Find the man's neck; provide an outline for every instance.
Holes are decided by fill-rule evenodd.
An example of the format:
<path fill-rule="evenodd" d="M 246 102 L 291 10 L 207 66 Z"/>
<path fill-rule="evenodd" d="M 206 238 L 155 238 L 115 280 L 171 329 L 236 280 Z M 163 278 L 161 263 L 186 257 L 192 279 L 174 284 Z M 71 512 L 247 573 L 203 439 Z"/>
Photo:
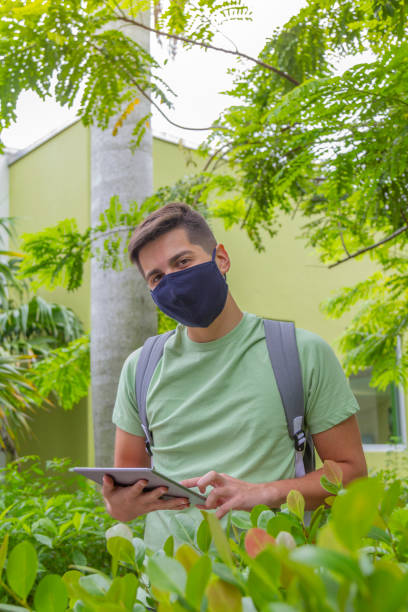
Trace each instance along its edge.
<path fill-rule="evenodd" d="M 224 308 L 220 314 L 209 327 L 205 328 L 195 327 L 188 327 L 187 329 L 188 337 L 195 342 L 210 342 L 218 339 L 224 336 L 234 329 L 242 319 L 243 314 L 229 292 L 227 298 Z"/>

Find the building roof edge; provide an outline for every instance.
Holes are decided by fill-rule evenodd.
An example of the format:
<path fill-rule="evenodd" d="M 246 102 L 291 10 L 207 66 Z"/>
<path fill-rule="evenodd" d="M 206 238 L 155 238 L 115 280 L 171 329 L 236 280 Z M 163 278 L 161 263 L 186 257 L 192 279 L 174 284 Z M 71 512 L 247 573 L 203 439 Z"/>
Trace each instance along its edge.
<path fill-rule="evenodd" d="M 64 131 L 80 121 L 81 120 L 76 118 L 68 121 L 59 127 L 51 131 L 43 137 L 37 140 L 28 146 L 21 149 L 17 149 L 5 148 L 5 153 L 7 154 L 8 164 L 10 166 Z M 181 144 L 186 148 L 194 150 L 198 148 L 198 144 L 178 136 L 165 132 L 153 130 L 153 138 L 174 144 Z"/>

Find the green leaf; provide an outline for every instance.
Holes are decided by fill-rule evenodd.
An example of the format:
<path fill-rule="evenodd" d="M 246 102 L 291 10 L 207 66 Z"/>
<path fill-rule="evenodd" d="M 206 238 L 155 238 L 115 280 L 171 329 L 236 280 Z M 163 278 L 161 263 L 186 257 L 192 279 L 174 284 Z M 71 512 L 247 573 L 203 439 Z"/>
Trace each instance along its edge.
<path fill-rule="evenodd" d="M 258 518 L 260 514 L 264 511 L 270 511 L 269 507 L 263 504 L 262 504 L 254 506 L 250 514 L 250 516 L 251 522 L 253 527 L 257 527 L 258 525 Z"/>
<path fill-rule="evenodd" d="M 34 601 L 36 612 L 63 612 L 66 610 L 68 599 L 67 589 L 60 576 L 54 574 L 50 574 L 43 577 L 38 586 L 35 592 Z"/>
<path fill-rule="evenodd" d="M 308 529 L 308 540 L 310 544 L 315 540 L 317 532 L 325 516 L 325 506 L 321 505 L 313 511 Z"/>
<path fill-rule="evenodd" d="M 231 521 L 233 525 L 240 529 L 246 530 L 252 527 L 252 525 L 250 513 L 245 511 L 241 511 L 233 510 L 231 516 Z"/>
<path fill-rule="evenodd" d="M 163 549 L 167 556 L 172 557 L 173 557 L 174 553 L 174 536 L 170 535 L 166 540 L 163 546 Z"/>
<path fill-rule="evenodd" d="M 5 563 L 7 557 L 8 545 L 9 535 L 10 534 L 6 533 L 0 548 L 0 579 L 2 574 L 2 573 Z"/>
<path fill-rule="evenodd" d="M 120 522 L 114 525 L 105 531 L 105 536 L 107 540 L 108 540 L 114 537 L 120 537 L 128 540 L 132 542 L 133 535 L 131 530 L 128 525 Z"/>
<path fill-rule="evenodd" d="M 73 599 L 76 598 L 80 598 L 81 594 L 81 589 L 79 586 L 79 581 L 82 576 L 81 572 L 75 570 L 71 570 L 62 575 L 62 580 L 66 587 L 68 592 L 68 596 Z"/>
<path fill-rule="evenodd" d="M 216 548 L 223 562 L 228 566 L 233 566 L 233 562 L 231 550 L 226 536 L 223 530 L 220 522 L 214 513 L 202 511 L 208 523 L 211 534 Z"/>
<path fill-rule="evenodd" d="M 245 583 L 238 572 L 235 569 L 228 566 L 223 563 L 217 562 L 213 562 L 213 573 L 224 581 L 229 583 L 237 587 L 244 593 L 245 591 Z"/>
<path fill-rule="evenodd" d="M 125 609 L 131 610 L 136 597 L 138 585 L 138 579 L 134 575 L 129 573 L 122 577 L 115 577 L 106 595 L 106 600 L 112 602 L 123 605 Z"/>
<path fill-rule="evenodd" d="M 211 534 L 208 522 L 204 519 L 199 526 L 196 535 L 197 545 L 203 553 L 207 553 L 209 549 L 211 542 Z"/>
<path fill-rule="evenodd" d="M 267 526 L 270 520 L 275 517 L 275 512 L 269 509 L 270 510 L 265 510 L 260 513 L 257 520 L 257 526 L 262 529 L 267 529 Z"/>
<path fill-rule="evenodd" d="M 385 490 L 383 498 L 381 502 L 380 513 L 383 518 L 387 519 L 392 513 L 398 501 L 401 491 L 401 483 L 399 480 L 395 480 Z"/>
<path fill-rule="evenodd" d="M 295 549 L 291 554 L 291 559 L 314 568 L 325 568 L 337 574 L 340 578 L 345 579 L 358 584 L 363 584 L 363 576 L 356 560 L 346 556 L 336 551 L 323 549 L 316 547 L 308 545 Z"/>
<path fill-rule="evenodd" d="M 323 488 L 334 495 L 338 495 L 337 494 L 339 490 L 339 487 L 331 482 L 323 475 L 320 479 L 320 483 Z"/>
<path fill-rule="evenodd" d="M 361 538 L 366 536 L 373 524 L 375 519 L 378 514 L 378 507 L 383 494 L 383 486 L 381 482 L 374 478 L 365 478 L 353 481 L 346 489 L 344 494 L 337 496 L 333 505 L 331 514 L 334 528 L 341 541 L 351 550 L 356 550 L 361 544 Z"/>
<path fill-rule="evenodd" d="M 49 537 L 45 535 L 36 533 L 34 534 L 33 534 L 35 539 L 42 544 L 43 544 L 49 548 L 53 549 L 53 540 Z"/>
<path fill-rule="evenodd" d="M 147 573 L 152 584 L 156 588 L 163 591 L 176 593 L 180 595 L 184 594 L 187 577 L 184 567 L 176 560 L 166 556 L 154 556 L 149 559 L 147 566 Z"/>
<path fill-rule="evenodd" d="M 171 516 L 170 523 L 170 527 L 171 531 L 175 538 L 183 542 L 193 545 L 195 544 L 194 538 L 195 536 L 195 524 L 192 518 L 188 514 L 182 513 L 178 513 Z"/>
<path fill-rule="evenodd" d="M 388 533 L 379 527 L 373 526 L 370 530 L 367 535 L 368 538 L 374 539 L 374 540 L 383 542 L 390 546 L 392 545 L 392 539 Z"/>
<path fill-rule="evenodd" d="M 37 553 L 31 543 L 24 541 L 14 547 L 9 556 L 6 571 L 9 585 L 18 596 L 25 601 L 34 583 L 36 577 L 38 565 Z"/>
<path fill-rule="evenodd" d="M 295 490 L 291 490 L 287 497 L 287 501 L 288 509 L 303 522 L 304 518 L 305 501 L 302 495 L 299 491 Z"/>
<path fill-rule="evenodd" d="M 143 564 L 145 556 L 145 546 L 144 541 L 140 538 L 133 538 L 132 541 L 135 553 L 135 561 L 138 567 L 141 568 Z"/>
<path fill-rule="evenodd" d="M 296 519 L 292 516 L 285 513 L 280 512 L 274 517 L 268 521 L 267 528 L 267 532 L 272 536 L 276 537 L 280 531 L 286 531 L 291 533 L 293 528 L 298 526 Z"/>
<path fill-rule="evenodd" d="M 132 565 L 136 564 L 135 563 L 135 550 L 133 545 L 131 541 L 119 536 L 110 537 L 107 541 L 107 549 L 116 564 L 119 561 L 123 561 Z"/>
<path fill-rule="evenodd" d="M 247 585 L 248 592 L 258 609 L 263 609 L 266 604 L 270 602 L 279 600 L 278 582 L 281 568 L 278 560 L 270 555 L 268 550 L 259 554 L 256 559 L 256 563 L 250 568 Z"/>
<path fill-rule="evenodd" d="M 82 576 L 79 580 L 79 585 L 84 589 L 91 595 L 96 596 L 104 596 L 109 590 L 111 586 L 112 582 L 110 578 L 99 573 L 95 573 L 87 576 Z"/>
<path fill-rule="evenodd" d="M 200 609 L 200 607 L 203 595 L 208 583 L 211 573 L 212 566 L 210 558 L 208 556 L 204 555 L 193 565 L 188 574 L 186 586 L 186 597 L 188 602 L 196 608 Z"/>
<path fill-rule="evenodd" d="M 224 612 L 228 609 L 228 612 L 242 612 L 242 596 L 240 590 L 236 587 L 217 578 L 211 582 L 207 588 L 206 593 L 211 612 Z"/>
<path fill-rule="evenodd" d="M 199 558 L 199 554 L 188 544 L 182 544 L 177 550 L 175 555 L 175 559 L 184 567 L 187 573 L 189 572 L 192 566 L 196 563 Z"/>

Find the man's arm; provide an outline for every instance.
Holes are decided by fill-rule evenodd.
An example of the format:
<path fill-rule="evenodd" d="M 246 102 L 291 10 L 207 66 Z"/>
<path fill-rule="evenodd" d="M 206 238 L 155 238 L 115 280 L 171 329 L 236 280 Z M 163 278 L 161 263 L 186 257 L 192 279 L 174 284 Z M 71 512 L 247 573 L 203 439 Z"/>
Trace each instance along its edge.
<path fill-rule="evenodd" d="M 256 504 L 265 504 L 273 508 L 279 508 L 285 501 L 290 490 L 295 489 L 301 492 L 304 497 L 307 509 L 313 509 L 320 505 L 328 494 L 320 485 L 320 479 L 322 475 L 322 468 L 310 473 L 303 477 L 258 484 L 241 481 L 230 476 L 212 471 L 203 476 L 186 480 L 181 483 L 185 486 L 190 487 L 197 486 L 203 494 L 207 486 L 214 487 L 206 500 L 205 508 L 218 508 L 216 515 L 220 518 L 232 509 L 251 510 Z M 356 478 L 367 475 L 367 468 L 361 442 L 361 438 L 356 417 L 354 415 L 330 429 L 313 436 L 315 446 L 321 460 L 330 459 L 338 463 L 343 472 L 343 485 Z"/>
<path fill-rule="evenodd" d="M 152 511 L 174 509 L 185 509 L 190 504 L 187 498 L 176 498 L 169 500 L 158 499 L 167 491 L 167 487 L 159 487 L 144 494 L 143 490 L 148 482 L 142 480 L 129 487 L 115 486 L 111 477 L 105 475 L 103 479 L 103 494 L 108 512 L 115 519 L 125 522 Z M 115 467 L 150 467 L 151 461 L 145 447 L 145 441 L 143 437 L 134 435 L 117 428 L 115 442 Z"/>

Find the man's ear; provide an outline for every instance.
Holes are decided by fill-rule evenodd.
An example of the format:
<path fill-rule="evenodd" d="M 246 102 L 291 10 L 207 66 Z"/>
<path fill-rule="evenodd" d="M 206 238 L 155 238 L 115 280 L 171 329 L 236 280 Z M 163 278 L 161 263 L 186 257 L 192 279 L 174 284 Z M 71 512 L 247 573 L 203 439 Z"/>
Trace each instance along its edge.
<path fill-rule="evenodd" d="M 216 253 L 215 260 L 220 271 L 224 276 L 230 269 L 231 264 L 229 256 L 223 244 L 219 243 L 216 248 Z"/>

